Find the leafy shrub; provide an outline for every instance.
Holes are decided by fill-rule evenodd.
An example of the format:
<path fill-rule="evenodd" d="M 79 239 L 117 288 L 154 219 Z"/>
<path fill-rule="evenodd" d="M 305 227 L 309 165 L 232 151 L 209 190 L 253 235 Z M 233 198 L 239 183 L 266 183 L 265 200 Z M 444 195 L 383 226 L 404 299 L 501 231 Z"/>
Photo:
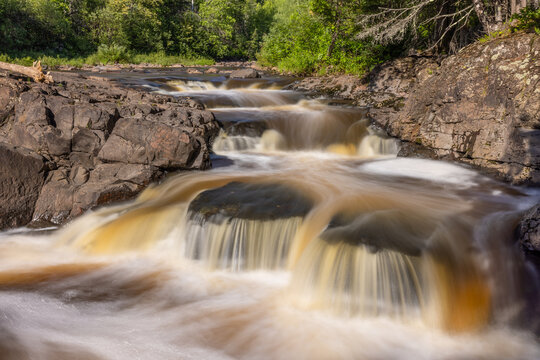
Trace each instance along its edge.
<path fill-rule="evenodd" d="M 322 74 L 337 73 L 363 74 L 381 61 L 386 58 L 385 47 L 375 45 L 367 41 L 360 41 L 355 38 L 354 15 L 356 3 L 350 1 L 348 7 L 342 7 L 340 22 L 341 26 L 336 29 L 336 15 L 325 1 L 303 0 L 292 2 L 285 0 L 277 0 L 275 20 L 268 34 L 264 38 L 262 48 L 257 57 L 258 61 L 263 65 L 276 67 L 283 71 L 305 74 L 316 73 Z"/>
<path fill-rule="evenodd" d="M 131 61 L 131 57 L 127 50 L 125 46 L 115 44 L 109 45 L 102 44 L 98 48 L 97 52 L 93 55 L 90 56 L 87 60 L 89 64 L 104 64 L 127 63 Z"/>
<path fill-rule="evenodd" d="M 521 12 L 512 16 L 512 19 L 518 22 L 512 26 L 512 30 L 515 31 L 523 30 L 524 31 L 533 32 L 533 31 L 540 35 L 540 9 L 535 10 L 531 7 L 527 7 L 523 9 L 522 8 Z"/>

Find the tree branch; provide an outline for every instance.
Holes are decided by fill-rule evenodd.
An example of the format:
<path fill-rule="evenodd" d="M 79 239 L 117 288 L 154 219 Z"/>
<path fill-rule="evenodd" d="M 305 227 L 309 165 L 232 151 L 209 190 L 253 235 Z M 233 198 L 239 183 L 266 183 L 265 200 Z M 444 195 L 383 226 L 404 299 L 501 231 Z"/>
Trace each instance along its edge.
<path fill-rule="evenodd" d="M 10 63 L 0 62 L 0 69 L 6 70 L 22 74 L 28 76 L 32 78 L 37 82 L 52 83 L 54 82 L 52 77 L 49 72 L 45 73 L 43 71 L 40 61 L 36 61 L 32 67 L 27 67 Z"/>

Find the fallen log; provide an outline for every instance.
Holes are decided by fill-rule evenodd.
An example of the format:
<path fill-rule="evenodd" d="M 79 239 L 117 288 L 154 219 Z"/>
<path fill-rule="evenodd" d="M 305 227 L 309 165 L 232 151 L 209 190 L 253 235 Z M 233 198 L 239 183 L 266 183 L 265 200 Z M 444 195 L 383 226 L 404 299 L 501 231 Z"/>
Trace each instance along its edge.
<path fill-rule="evenodd" d="M 53 79 L 49 72 L 45 73 L 43 71 L 40 61 L 35 61 L 32 67 L 28 67 L 4 62 L 0 62 L 0 69 L 14 72 L 22 74 L 33 78 L 35 82 L 53 83 Z"/>

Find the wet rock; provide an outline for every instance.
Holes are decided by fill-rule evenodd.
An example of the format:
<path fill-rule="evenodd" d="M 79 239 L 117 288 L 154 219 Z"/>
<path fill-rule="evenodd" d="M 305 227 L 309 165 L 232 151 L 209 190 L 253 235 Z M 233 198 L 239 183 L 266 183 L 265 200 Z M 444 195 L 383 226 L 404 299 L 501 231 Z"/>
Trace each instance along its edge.
<path fill-rule="evenodd" d="M 241 120 L 237 121 L 224 119 L 222 120 L 218 120 L 223 129 L 227 135 L 234 136 L 238 135 L 241 136 L 260 137 L 269 128 L 267 122 L 258 120 L 251 121 L 247 120 L 243 121 Z"/>
<path fill-rule="evenodd" d="M 330 243 L 342 242 L 349 243 L 353 245 L 365 245 L 373 252 L 384 250 L 391 250 L 412 256 L 420 256 L 426 247 L 435 230 L 435 224 L 424 217 L 416 216 L 396 210 L 382 210 L 364 214 L 358 214 L 354 216 L 343 214 L 334 217 L 328 227 L 321 235 L 321 239 Z"/>
<path fill-rule="evenodd" d="M 17 148 L 5 143 L 0 143 L 0 229 L 21 226 L 27 224 L 32 218 L 36 201 L 41 190 L 45 179 L 46 170 L 44 159 L 40 156 L 28 150 L 21 148 Z"/>
<path fill-rule="evenodd" d="M 235 218 L 255 220 L 271 220 L 305 216 L 310 210 L 313 205 L 311 201 L 298 191 L 287 186 L 276 184 L 255 184 L 232 182 L 222 187 L 205 191 L 198 195 L 191 203 L 188 210 L 192 216 L 202 216 L 205 220 L 216 221 L 224 221 L 228 218 Z"/>
<path fill-rule="evenodd" d="M 527 251 L 534 252 L 540 255 L 540 204 L 527 211 L 524 216 L 520 222 L 518 230 L 518 237 L 521 247 Z"/>
<path fill-rule="evenodd" d="M 260 78 L 261 76 L 255 69 L 249 68 L 245 68 L 247 69 L 241 69 L 232 71 L 230 75 L 230 78 L 235 79 L 247 79 Z"/>

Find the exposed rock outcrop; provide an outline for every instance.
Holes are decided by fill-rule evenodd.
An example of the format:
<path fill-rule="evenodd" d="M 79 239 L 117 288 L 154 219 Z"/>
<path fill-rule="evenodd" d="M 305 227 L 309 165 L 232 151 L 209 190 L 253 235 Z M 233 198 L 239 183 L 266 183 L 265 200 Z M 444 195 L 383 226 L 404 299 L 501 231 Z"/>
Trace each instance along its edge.
<path fill-rule="evenodd" d="M 472 165 L 484 172 L 515 184 L 540 185 L 540 36 L 523 33 L 493 40 L 486 43 L 476 43 L 465 48 L 459 53 L 443 60 L 440 65 L 431 58 L 411 57 L 397 60 L 377 68 L 364 79 L 350 77 L 313 79 L 309 78 L 295 84 L 292 88 L 314 92 L 320 92 L 353 100 L 356 104 L 370 107 L 369 115 L 374 124 L 386 130 L 388 134 L 404 141 L 400 156 L 419 156 L 458 161 Z"/>
<path fill-rule="evenodd" d="M 2 158 L 0 173 L 2 180 L 0 191 L 0 228 L 24 225 L 33 219 L 59 223 L 78 215 L 86 210 L 115 201 L 131 198 L 167 171 L 182 169 L 205 169 L 210 167 L 208 147 L 212 137 L 217 134 L 219 127 L 212 114 L 192 100 L 173 98 L 118 86 L 111 81 L 74 74 L 53 73 L 56 84 L 49 85 L 26 82 L 12 75 L 0 79 L 0 135 Z"/>
<path fill-rule="evenodd" d="M 459 161 L 470 164 L 507 181 L 518 184 L 540 185 L 540 61 L 540 37 L 530 34 L 522 34 L 504 39 L 495 40 L 485 44 L 475 44 L 466 48 L 457 55 L 446 58 L 433 75 L 420 85 L 415 87 L 404 104 L 403 109 L 395 113 L 378 109 L 371 112 L 372 120 L 391 135 L 423 148 L 431 149 L 435 157 Z"/>

